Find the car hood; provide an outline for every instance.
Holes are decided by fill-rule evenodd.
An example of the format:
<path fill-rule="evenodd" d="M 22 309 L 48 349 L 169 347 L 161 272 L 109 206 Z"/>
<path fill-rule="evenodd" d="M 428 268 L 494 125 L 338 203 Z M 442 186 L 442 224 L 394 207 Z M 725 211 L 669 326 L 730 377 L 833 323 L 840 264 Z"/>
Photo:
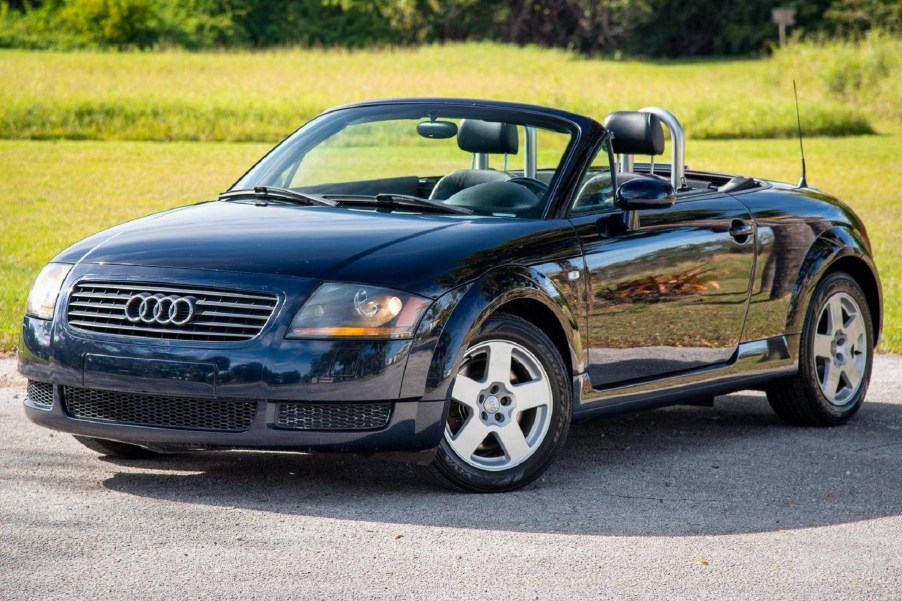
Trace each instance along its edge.
<path fill-rule="evenodd" d="M 392 212 L 325 207 L 307 207 L 272 204 L 263 206 L 240 202 L 210 202 L 165 212 L 125 223 L 85 239 L 57 256 L 56 261 L 261 273 L 388 286 L 434 298 L 500 264 L 516 263 L 532 256 L 556 257 L 574 253 L 576 242 L 568 222 Z"/>

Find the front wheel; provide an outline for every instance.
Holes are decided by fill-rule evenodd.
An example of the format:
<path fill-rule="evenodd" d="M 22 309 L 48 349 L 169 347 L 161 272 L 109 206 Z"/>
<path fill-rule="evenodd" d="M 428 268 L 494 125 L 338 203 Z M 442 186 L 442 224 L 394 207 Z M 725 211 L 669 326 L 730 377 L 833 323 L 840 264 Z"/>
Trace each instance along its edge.
<path fill-rule="evenodd" d="M 767 398 L 777 415 L 788 423 L 810 426 L 830 426 L 844 424 L 858 411 L 865 398 L 871 373 L 874 348 L 874 329 L 866 297 L 854 279 L 843 272 L 827 276 L 816 289 L 808 310 L 802 335 L 799 356 L 800 367 L 797 375 L 775 383 L 767 389 Z"/>
<path fill-rule="evenodd" d="M 450 408 L 443 439 L 431 469 L 445 482 L 462 489 L 478 492 L 500 492 L 519 488 L 538 478 L 549 466 L 563 445 L 569 428 L 571 412 L 571 389 L 564 364 L 556 347 L 540 329 L 524 319 L 512 315 L 500 314 L 489 318 L 469 347 L 452 386 Z"/>

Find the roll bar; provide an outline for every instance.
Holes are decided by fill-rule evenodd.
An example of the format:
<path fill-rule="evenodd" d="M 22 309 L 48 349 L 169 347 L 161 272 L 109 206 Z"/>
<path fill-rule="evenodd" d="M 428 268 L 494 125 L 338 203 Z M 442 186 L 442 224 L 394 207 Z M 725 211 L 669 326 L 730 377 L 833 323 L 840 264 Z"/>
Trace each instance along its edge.
<path fill-rule="evenodd" d="M 645 107 L 638 111 L 655 115 L 662 120 L 670 132 L 672 149 L 671 150 L 671 182 L 675 190 L 684 190 L 688 188 L 685 177 L 685 138 L 683 130 L 678 120 L 673 114 L 666 110 L 658 107 Z M 628 159 L 632 164 L 632 155 Z"/>
<path fill-rule="evenodd" d="M 525 126 L 525 154 L 524 177 L 536 179 L 537 174 L 537 137 L 536 128 L 532 126 Z"/>

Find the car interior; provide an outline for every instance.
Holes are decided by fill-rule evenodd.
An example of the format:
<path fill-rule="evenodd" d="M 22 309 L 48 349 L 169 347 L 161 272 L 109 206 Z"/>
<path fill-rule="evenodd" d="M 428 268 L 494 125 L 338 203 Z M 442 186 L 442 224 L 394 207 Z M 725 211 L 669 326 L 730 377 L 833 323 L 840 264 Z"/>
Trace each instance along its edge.
<path fill-rule="evenodd" d="M 530 127 L 507 123 L 464 118 L 458 122 L 433 120 L 418 122 L 416 132 L 422 137 L 432 139 L 455 138 L 456 147 L 471 157 L 469 168 L 455 170 L 445 175 L 425 176 L 402 176 L 355 181 L 335 182 L 290 186 L 294 190 L 306 193 L 326 195 L 375 195 L 385 193 L 420 197 L 470 209 L 476 214 L 517 217 L 540 217 L 544 204 L 545 195 L 556 172 L 556 168 L 508 169 L 509 158 L 519 155 L 526 162 L 530 155 L 535 156 L 535 134 L 530 142 Z M 520 132 L 527 141 L 526 149 L 520 147 Z M 528 170 L 533 177 L 525 176 Z"/>
<path fill-rule="evenodd" d="M 556 172 L 555 168 L 539 168 L 536 164 L 537 151 L 534 128 L 508 123 L 461 118 L 460 123 L 431 119 L 418 122 L 416 130 L 420 137 L 435 139 L 455 138 L 457 147 L 471 156 L 469 169 L 459 169 L 445 175 L 392 177 L 363 181 L 341 182 L 307 185 L 296 189 L 315 194 L 375 195 L 385 193 L 415 196 L 469 209 L 476 214 L 528 218 L 540 218 L 545 205 L 545 198 Z M 644 109 L 640 111 L 616 111 L 607 116 L 603 124 L 611 134 L 611 151 L 616 157 L 616 185 L 612 175 L 606 147 L 600 149 L 596 161 L 584 176 L 572 206 L 574 212 L 592 212 L 613 208 L 615 187 L 635 178 L 650 177 L 672 181 L 678 199 L 715 191 L 730 193 L 759 187 L 761 183 L 751 178 L 698 171 L 686 171 L 683 157 L 685 143 L 679 123 L 670 113 L 661 109 Z M 668 145 L 664 125 L 668 127 L 672 158 L 671 163 L 656 163 L 655 158 L 664 154 Z M 525 151 L 522 169 L 508 169 L 509 158 L 518 155 Z M 636 155 L 649 157 L 649 162 L 634 162 Z M 526 142 L 521 149 L 520 131 Z M 674 164 L 680 165 L 675 174 L 671 168 Z"/>
<path fill-rule="evenodd" d="M 539 217 L 544 206 L 543 201 L 549 185 L 555 170 L 543 170 L 543 180 L 538 177 L 526 177 L 522 175 L 523 171 L 506 170 L 508 155 L 518 155 L 519 145 L 517 126 L 509 123 L 464 119 L 460 124 L 456 135 L 458 148 L 473 155 L 471 169 L 458 170 L 440 178 L 430 192 L 429 198 L 442 201 L 448 204 L 469 208 L 479 213 L 500 216 Z M 489 156 L 503 156 L 504 169 L 498 170 L 489 168 Z"/>
<path fill-rule="evenodd" d="M 516 155 L 519 151 L 517 129 L 513 124 L 463 119 L 457 133 L 458 146 L 475 157 L 470 169 L 459 170 L 438 179 L 429 192 L 429 198 L 467 207 L 484 214 L 508 214 L 523 217 L 539 216 L 543 205 L 542 201 L 555 170 L 536 170 L 533 178 L 524 177 L 522 170 L 495 170 L 487 167 L 487 160 L 480 164 L 479 157 L 498 156 Z M 652 177 L 664 180 L 672 179 L 671 164 L 655 164 L 655 157 L 665 154 L 666 140 L 662 119 L 655 113 L 644 111 L 619 111 L 609 114 L 603 125 L 612 133 L 611 150 L 618 158 L 617 185 L 641 177 Z M 679 199 L 713 191 L 728 193 L 757 188 L 761 184 L 750 177 L 725 175 L 698 171 L 687 171 L 675 188 Z M 613 184 L 609 168 L 605 165 L 601 168 L 591 168 L 582 181 L 573 206 L 575 212 L 602 210 L 613 206 Z M 647 163 L 637 163 L 632 160 L 635 155 L 650 157 Z M 682 143 L 681 131 L 678 136 L 671 135 L 671 143 Z"/>

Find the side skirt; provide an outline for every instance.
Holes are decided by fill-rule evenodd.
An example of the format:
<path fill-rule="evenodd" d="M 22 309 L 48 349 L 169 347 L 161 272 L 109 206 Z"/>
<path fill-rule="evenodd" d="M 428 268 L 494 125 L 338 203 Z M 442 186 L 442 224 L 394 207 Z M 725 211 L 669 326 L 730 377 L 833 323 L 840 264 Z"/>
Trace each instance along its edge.
<path fill-rule="evenodd" d="M 741 343 L 732 358 L 727 363 L 710 366 L 664 377 L 616 384 L 612 386 L 598 389 L 592 387 L 586 374 L 577 375 L 574 390 L 580 393 L 574 406 L 573 421 L 580 421 L 593 417 L 617 414 L 678 404 L 701 398 L 711 397 L 756 387 L 778 378 L 798 372 L 797 354 L 799 335 L 794 334 Z"/>

